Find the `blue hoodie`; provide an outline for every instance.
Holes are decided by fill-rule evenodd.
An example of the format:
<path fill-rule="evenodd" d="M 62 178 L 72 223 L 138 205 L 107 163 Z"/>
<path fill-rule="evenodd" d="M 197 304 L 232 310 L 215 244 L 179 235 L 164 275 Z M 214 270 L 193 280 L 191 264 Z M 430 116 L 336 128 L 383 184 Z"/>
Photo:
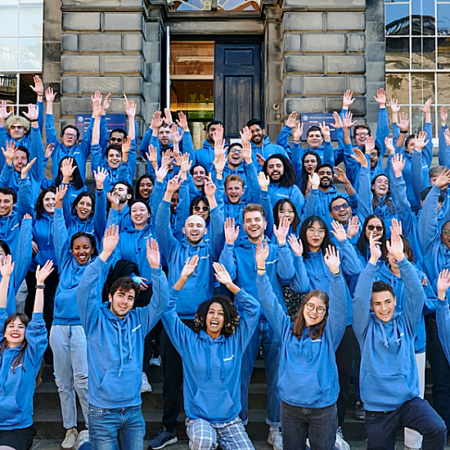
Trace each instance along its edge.
<path fill-rule="evenodd" d="M 256 283 L 257 275 L 256 256 L 255 258 L 257 245 L 249 240 L 247 234 L 238 239 L 234 245 L 226 244 L 220 256 L 219 262 L 224 265 L 230 275 L 231 279 L 240 287 L 257 299 L 259 298 Z M 268 239 L 269 253 L 266 263 L 266 270 L 276 296 L 283 310 L 287 312 L 282 290 L 282 280 L 290 280 L 294 275 L 294 270 L 291 251 L 286 244 L 282 245 L 272 244 Z"/>
<path fill-rule="evenodd" d="M 295 274 L 291 281 L 291 288 L 298 293 L 307 293 L 313 290 L 318 289 L 330 294 L 332 275 L 328 267 L 325 263 L 323 252 L 319 249 L 316 253 L 311 251 L 306 259 L 301 256 L 294 257 Z M 359 262 L 353 245 L 347 240 L 338 243 L 338 248 L 340 252 L 343 273 L 346 277 L 359 276 L 361 270 Z M 347 307 L 347 325 L 352 324 L 352 317 L 351 298 L 349 290 L 346 285 L 345 291 Z"/>
<path fill-rule="evenodd" d="M 438 153 L 439 165 L 445 166 L 448 167 L 450 166 L 450 146 L 447 146 L 444 133 L 448 127 L 448 125 L 442 126 L 442 124 L 439 130 L 439 149 Z"/>
<path fill-rule="evenodd" d="M 214 148 L 213 144 L 212 146 L 206 138 L 202 148 L 195 150 L 194 157 L 194 164 L 200 164 L 204 166 L 208 172 L 211 172 L 213 165 L 214 158 L 215 158 Z"/>
<path fill-rule="evenodd" d="M 252 159 L 253 163 L 257 166 L 257 171 L 260 172 L 262 168 L 257 161 L 256 155 L 258 154 L 262 155 L 265 160 L 270 156 L 274 154 L 279 154 L 283 155 L 287 158 L 290 159 L 288 152 L 281 146 L 276 144 L 272 144 L 268 136 L 263 137 L 262 145 L 258 146 L 251 141 L 252 155 Z"/>
<path fill-rule="evenodd" d="M 418 376 L 414 348 L 414 341 L 420 322 L 425 301 L 425 294 L 415 268 L 405 258 L 398 262 L 405 288 L 405 306 L 403 312 L 395 312 L 391 320 L 384 322 L 378 319 L 370 308 L 371 304 L 372 288 L 377 268 L 369 262 L 361 274 L 356 288 L 353 303 L 353 328 L 361 350 L 360 388 L 362 400 L 367 411 L 392 411 L 398 409 L 407 401 L 419 396 L 419 389 Z"/>
<path fill-rule="evenodd" d="M 309 327 L 305 329 L 300 339 L 292 334 L 293 323 L 280 306 L 274 294 L 266 274 L 257 276 L 257 283 L 258 293 L 262 308 L 275 335 L 275 341 L 281 341 L 281 350 L 278 386 L 281 398 L 284 402 L 293 406 L 316 409 L 326 407 L 336 403 L 339 392 L 339 380 L 335 357 L 335 354 L 346 328 L 345 320 L 347 312 L 345 298 L 346 284 L 341 274 L 331 276 L 331 284 L 328 317 L 322 336 L 314 340 L 308 337 Z"/>
<path fill-rule="evenodd" d="M 436 311 L 436 296 L 427 281 L 425 274 L 416 268 L 415 269 L 422 285 L 426 298 L 420 322 L 414 342 L 415 353 L 424 353 L 426 350 L 426 333 L 424 316 L 432 313 Z M 403 312 L 405 308 L 406 297 L 404 284 L 400 273 L 400 277 L 396 276 L 389 268 L 389 264 L 387 262 L 380 266 L 376 275 L 375 281 L 383 281 L 389 284 L 393 287 L 396 300 L 396 311 Z"/>
<path fill-rule="evenodd" d="M 258 323 L 259 313 L 259 303 L 242 289 L 234 296 L 239 305 L 240 315 L 239 324 L 236 328 L 235 333 L 228 337 L 221 335 L 215 339 L 211 338 L 203 329 L 197 334 L 182 323 L 175 310 L 175 306 L 181 292 L 174 289 L 171 294 L 170 304 L 167 312 L 163 315 L 162 320 L 169 337 L 182 359 L 184 384 L 183 391 L 186 416 L 190 419 L 202 419 L 212 423 L 226 423 L 237 417 L 241 410 L 241 373 L 242 361 L 246 347 L 254 333 Z"/>
<path fill-rule="evenodd" d="M 444 352 L 450 364 L 450 313 L 448 299 L 443 300 L 445 301 L 439 300 L 437 301 L 436 318 L 439 338 Z"/>
<path fill-rule="evenodd" d="M 54 233 L 54 216 L 51 216 L 44 210 L 40 219 L 33 218 L 33 222 L 32 231 L 33 241 L 37 243 L 39 249 L 37 253 L 33 258 L 30 268 L 31 271 L 35 272 L 37 265 L 43 266 L 47 260 L 52 260 L 56 267 L 56 258 L 53 239 Z"/>
<path fill-rule="evenodd" d="M 274 206 L 280 199 L 287 199 L 291 200 L 294 204 L 300 217 L 301 217 L 305 201 L 304 197 L 297 185 L 293 185 L 289 187 L 280 186 L 280 183 L 270 182 L 269 187 L 269 193 L 271 198 L 271 202 Z"/>
<path fill-rule="evenodd" d="M 217 207 L 210 211 L 211 216 L 210 225 L 208 229 L 209 241 L 205 243 L 205 239 L 195 245 L 190 244 L 185 235 L 180 242 L 173 236 L 170 226 L 170 203 L 164 200 L 158 208 L 155 230 L 161 253 L 167 261 L 169 269 L 169 285 L 173 286 L 179 278 L 187 259 L 195 255 L 199 255 L 199 262 L 194 272 L 189 278 L 179 297 L 177 304 L 177 313 L 184 319 L 193 319 L 200 303 L 213 297 L 215 280 L 212 262 L 217 261 L 224 242 L 223 227 L 223 219 Z"/>
<path fill-rule="evenodd" d="M 110 310 L 110 302 L 102 303 L 102 292 L 111 262 L 105 263 L 98 257 L 87 269 L 82 277 L 77 297 L 77 302 L 82 324 L 87 338 L 89 375 L 88 382 L 88 402 L 96 407 L 112 409 L 136 406 L 141 404 L 142 367 L 145 337 L 158 321 L 166 309 L 168 302 L 168 287 L 166 277 L 160 268 L 151 270 L 151 275 L 153 286 L 153 296 L 148 306 L 131 310 L 122 320 Z"/>
<path fill-rule="evenodd" d="M 55 296 L 53 322 L 54 325 L 81 325 L 76 301 L 78 288 L 80 284 L 81 277 L 88 266 L 97 258 L 94 256 L 84 265 L 80 265 L 73 256 L 67 231 L 62 212 L 62 209 L 55 209 L 54 224 L 54 244 L 56 260 L 58 268 L 59 282 Z"/>
<path fill-rule="evenodd" d="M 43 313 L 33 313 L 32 318 L 25 330 L 25 337 L 27 344 L 22 361 L 13 372 L 12 367 L 23 345 L 12 348 L 6 346 L 0 357 L 0 430 L 10 430 L 27 428 L 33 425 L 33 399 L 36 383 L 36 378 L 41 367 L 43 356 L 48 344 L 46 324 L 43 319 Z M 4 308 L 0 308 L 0 340 L 4 339 L 4 325 L 9 315 Z"/>

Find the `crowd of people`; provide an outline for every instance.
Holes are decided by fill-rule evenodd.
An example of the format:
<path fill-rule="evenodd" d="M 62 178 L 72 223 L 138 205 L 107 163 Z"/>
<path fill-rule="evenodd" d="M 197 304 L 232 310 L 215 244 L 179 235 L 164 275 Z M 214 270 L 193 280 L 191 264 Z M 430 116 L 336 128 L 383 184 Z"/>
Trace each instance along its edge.
<path fill-rule="evenodd" d="M 450 428 L 450 312 L 446 293 L 450 285 L 450 139 L 446 108 L 440 110 L 438 165 L 433 165 L 431 98 L 420 108 L 424 115 L 424 129 L 409 135 L 410 121 L 395 99 L 389 99 L 392 129 L 389 125 L 385 90 L 379 89 L 374 99 L 380 107 L 375 138 L 369 126 L 352 121 L 352 91 L 344 92 L 342 111 L 333 113 L 338 145 L 333 147 L 329 125 L 310 126 L 302 146 L 303 127 L 296 112 L 290 114 L 275 143 L 266 136 L 262 120 L 249 119 L 239 142 L 226 143 L 223 123 L 210 121 L 203 147 L 195 151 L 186 115 L 180 111 L 174 123 L 170 110 L 156 111 L 138 149 L 148 169 L 134 184 L 138 154 L 136 104 L 124 97 L 129 128 L 107 131 L 106 115 L 112 99 L 97 92 L 92 97 L 92 118 L 81 142 L 77 127 L 67 124 L 58 136 L 52 112 L 56 93 L 34 77 L 37 105 L 29 104 L 25 117 L 14 115 L 4 100 L 0 105 L 0 314 L 2 339 L 0 350 L 0 449 L 30 450 L 33 442 L 33 397 L 44 364 L 53 366 L 66 436 L 61 445 L 63 449 L 142 450 L 145 433 L 141 394 L 152 390 L 148 380 L 150 361 L 163 366 L 163 412 L 161 430 L 147 445 L 150 450 L 162 449 L 177 442 L 177 420 L 181 410 L 181 386 L 190 449 L 254 449 L 247 433 L 249 386 L 256 359 L 262 354 L 267 382 L 267 440 L 274 450 L 349 450 L 342 431 L 353 383 L 356 419 L 364 420 L 369 449 L 394 450 L 397 431 L 403 429 L 407 449 L 444 450 Z M 426 359 L 432 367 L 433 407 L 424 399 Z M 87 429 L 77 432 L 77 397 Z M 87 167 L 93 172 L 94 190 L 87 187 Z M 23 304 L 16 294 L 26 286 L 27 296 Z M 46 146 L 41 137 L 45 126 Z"/>

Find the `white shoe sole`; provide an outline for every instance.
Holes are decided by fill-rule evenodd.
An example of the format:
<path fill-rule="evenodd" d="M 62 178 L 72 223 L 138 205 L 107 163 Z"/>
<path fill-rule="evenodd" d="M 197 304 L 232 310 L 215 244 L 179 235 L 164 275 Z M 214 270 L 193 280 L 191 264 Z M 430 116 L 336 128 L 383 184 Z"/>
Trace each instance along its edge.
<path fill-rule="evenodd" d="M 176 437 L 174 437 L 174 438 L 166 442 L 161 446 L 157 447 L 152 447 L 153 450 L 159 450 L 165 448 L 166 446 L 174 444 L 178 442 L 178 438 Z"/>

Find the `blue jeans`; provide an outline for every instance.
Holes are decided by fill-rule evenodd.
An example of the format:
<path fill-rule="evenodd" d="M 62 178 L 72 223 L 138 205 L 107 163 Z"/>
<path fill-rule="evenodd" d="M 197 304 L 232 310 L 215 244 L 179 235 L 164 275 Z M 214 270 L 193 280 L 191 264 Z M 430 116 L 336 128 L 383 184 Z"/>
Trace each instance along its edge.
<path fill-rule="evenodd" d="M 261 344 L 263 346 L 266 377 L 268 386 L 267 403 L 267 415 L 266 422 L 269 426 L 276 427 L 281 427 L 281 419 L 280 415 L 281 401 L 279 396 L 278 383 L 278 373 L 280 357 L 280 349 L 281 345 L 280 341 L 273 341 L 273 331 L 265 318 L 260 318 L 257 328 L 248 345 L 243 356 L 241 379 L 241 396 L 242 408 L 240 416 L 245 426 L 248 422 L 248 390 L 257 355 Z"/>
<path fill-rule="evenodd" d="M 118 445 L 120 450 L 142 450 L 146 428 L 140 405 L 131 407 L 112 409 L 99 408 L 89 404 L 89 424 L 90 442 L 93 450 L 116 450 Z"/>

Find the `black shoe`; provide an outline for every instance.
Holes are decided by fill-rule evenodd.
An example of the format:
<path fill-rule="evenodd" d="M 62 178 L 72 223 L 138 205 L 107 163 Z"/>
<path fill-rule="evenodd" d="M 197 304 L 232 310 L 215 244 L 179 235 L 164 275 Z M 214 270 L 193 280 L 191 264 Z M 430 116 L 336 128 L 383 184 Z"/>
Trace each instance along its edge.
<path fill-rule="evenodd" d="M 162 449 L 169 445 L 177 443 L 178 441 L 175 431 L 168 431 L 164 426 L 158 433 L 156 437 L 149 442 L 148 446 L 148 450 L 157 450 Z"/>
<path fill-rule="evenodd" d="M 365 420 L 365 412 L 364 405 L 362 401 L 357 401 L 355 405 L 355 418 L 358 420 Z"/>

